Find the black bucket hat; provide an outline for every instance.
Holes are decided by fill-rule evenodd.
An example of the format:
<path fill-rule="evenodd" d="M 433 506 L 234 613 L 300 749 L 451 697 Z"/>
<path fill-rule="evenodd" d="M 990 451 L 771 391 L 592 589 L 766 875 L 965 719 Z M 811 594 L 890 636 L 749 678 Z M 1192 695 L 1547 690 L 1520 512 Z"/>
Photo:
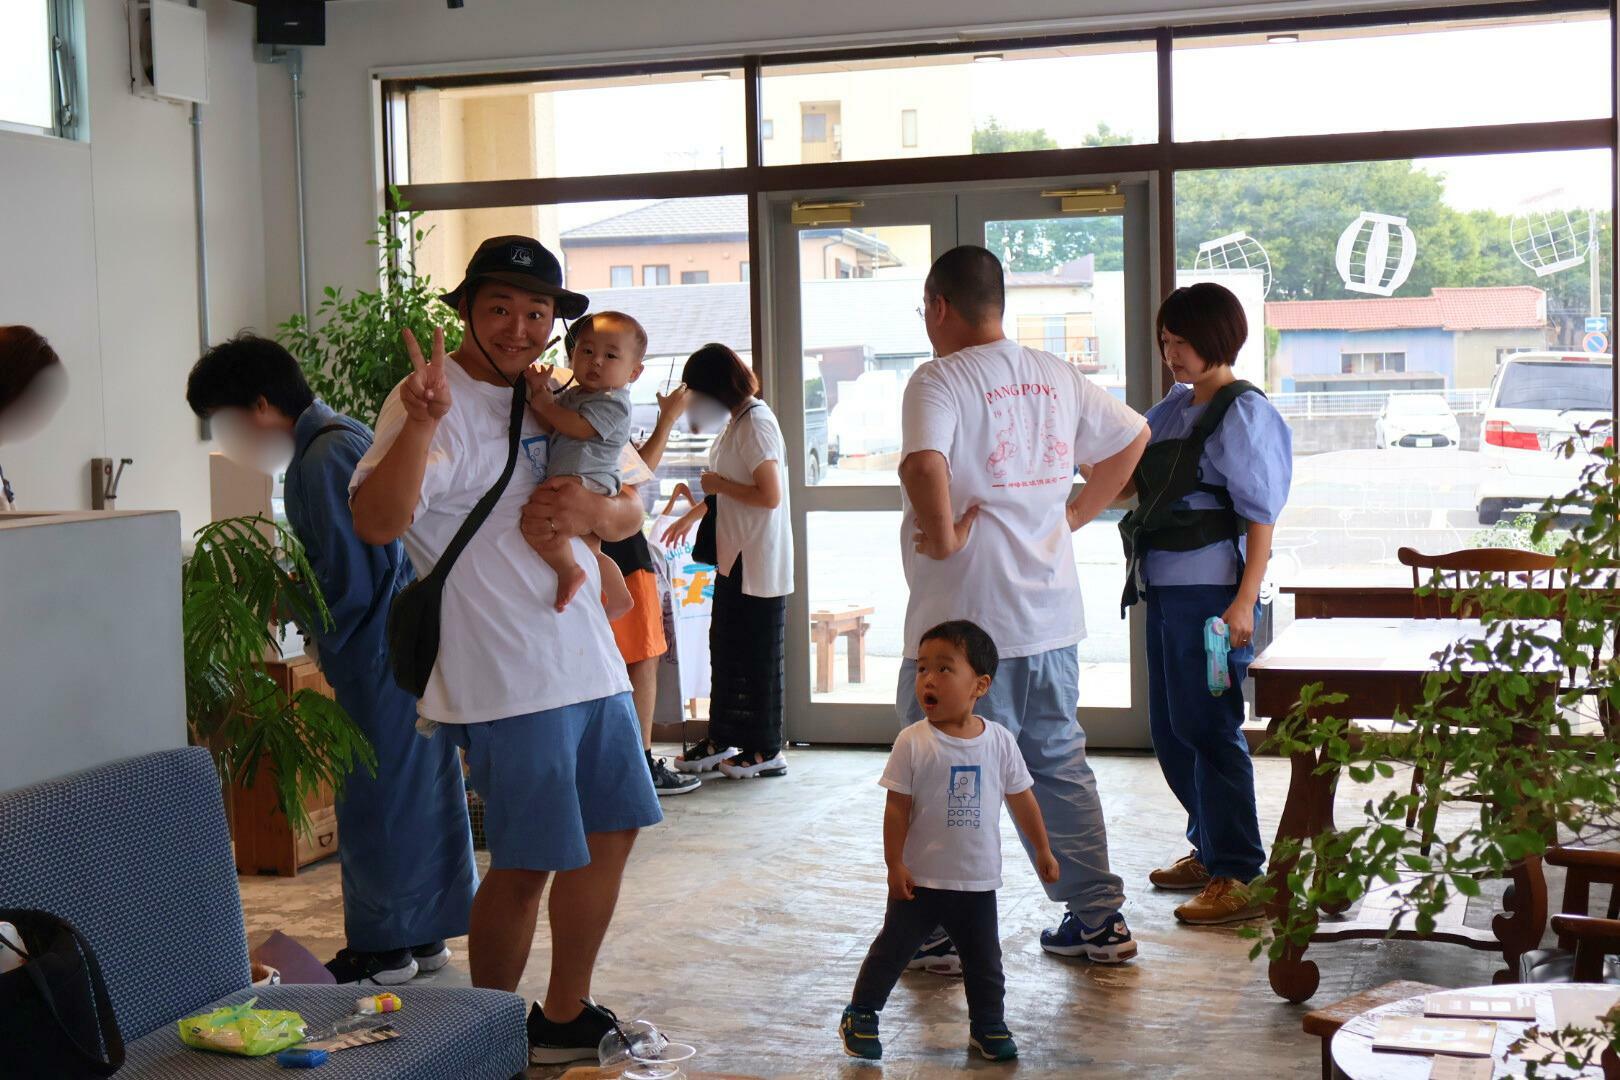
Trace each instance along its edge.
<path fill-rule="evenodd" d="M 470 284 L 479 279 L 491 279 L 507 283 L 530 292 L 553 297 L 556 304 L 556 314 L 563 319 L 576 320 L 590 306 L 587 296 L 564 289 L 561 263 L 545 246 L 533 238 L 515 235 L 491 237 L 481 243 L 469 262 L 462 282 L 454 289 L 440 296 L 443 301 L 458 310 Z"/>

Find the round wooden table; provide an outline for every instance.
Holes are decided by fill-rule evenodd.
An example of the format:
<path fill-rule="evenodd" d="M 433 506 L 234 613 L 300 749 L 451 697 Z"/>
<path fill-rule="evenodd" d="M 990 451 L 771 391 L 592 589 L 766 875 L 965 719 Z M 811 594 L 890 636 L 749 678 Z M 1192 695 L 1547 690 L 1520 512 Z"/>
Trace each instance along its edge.
<path fill-rule="evenodd" d="M 1431 1055 L 1376 1051 L 1371 1047 L 1380 1017 L 1386 1016 L 1423 1016 L 1426 995 L 1404 999 L 1363 1013 L 1346 1023 L 1332 1038 L 1331 1050 L 1335 1080 L 1429 1080 L 1433 1059 Z M 1528 984 L 1504 984 L 1447 992 L 1509 996 L 1520 992 L 1536 998 L 1537 1021 L 1544 1030 L 1555 1029 L 1554 997 L 1561 992 L 1595 989 L 1591 985 Z M 1507 1052 L 1509 1047 L 1531 1023 L 1514 1021 L 1496 1021 L 1497 1031 L 1493 1057 L 1493 1079 L 1525 1077 L 1525 1062 Z M 1600 1080 L 1604 1072 L 1596 1063 L 1578 1076 Z M 1567 1069 L 1541 1070 L 1565 1078 L 1574 1076 Z"/>

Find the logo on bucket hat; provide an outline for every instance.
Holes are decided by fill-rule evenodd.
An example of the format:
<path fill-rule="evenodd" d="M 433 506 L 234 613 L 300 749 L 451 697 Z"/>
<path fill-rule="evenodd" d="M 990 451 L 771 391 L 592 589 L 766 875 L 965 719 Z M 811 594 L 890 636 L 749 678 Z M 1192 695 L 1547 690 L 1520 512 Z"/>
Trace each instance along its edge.
<path fill-rule="evenodd" d="M 558 317 L 571 320 L 583 315 L 589 304 L 587 296 L 563 288 L 563 275 L 560 261 L 542 244 L 531 237 L 508 235 L 489 238 L 481 243 L 469 262 L 463 279 L 457 287 L 441 296 L 445 303 L 457 308 L 475 283 L 484 279 L 501 281 L 532 293 L 553 297 Z"/>

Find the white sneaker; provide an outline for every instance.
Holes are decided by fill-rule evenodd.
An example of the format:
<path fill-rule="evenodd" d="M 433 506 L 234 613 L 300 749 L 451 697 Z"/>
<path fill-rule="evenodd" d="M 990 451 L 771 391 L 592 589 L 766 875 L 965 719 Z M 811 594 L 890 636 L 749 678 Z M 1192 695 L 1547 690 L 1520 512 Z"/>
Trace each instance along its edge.
<path fill-rule="evenodd" d="M 683 748 L 683 753 L 673 761 L 673 767 L 678 773 L 699 774 L 711 772 L 723 761 L 739 753 L 739 748 L 718 746 L 711 739 L 706 738 L 689 748 Z"/>
<path fill-rule="evenodd" d="M 725 776 L 735 779 L 782 776 L 787 772 L 787 762 L 784 752 L 778 751 L 774 756 L 763 761 L 748 764 L 736 763 L 729 759 L 721 762 L 718 767 Z"/>

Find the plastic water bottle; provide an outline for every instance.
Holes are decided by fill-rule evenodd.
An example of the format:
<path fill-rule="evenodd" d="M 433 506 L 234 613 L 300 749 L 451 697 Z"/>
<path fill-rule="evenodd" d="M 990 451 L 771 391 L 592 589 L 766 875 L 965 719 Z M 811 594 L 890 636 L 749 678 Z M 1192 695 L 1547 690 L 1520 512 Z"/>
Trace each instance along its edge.
<path fill-rule="evenodd" d="M 1209 617 L 1205 625 L 1204 636 L 1207 664 L 1207 684 L 1211 695 L 1219 697 L 1232 686 L 1228 659 L 1230 640 L 1228 627 L 1219 616 Z"/>

